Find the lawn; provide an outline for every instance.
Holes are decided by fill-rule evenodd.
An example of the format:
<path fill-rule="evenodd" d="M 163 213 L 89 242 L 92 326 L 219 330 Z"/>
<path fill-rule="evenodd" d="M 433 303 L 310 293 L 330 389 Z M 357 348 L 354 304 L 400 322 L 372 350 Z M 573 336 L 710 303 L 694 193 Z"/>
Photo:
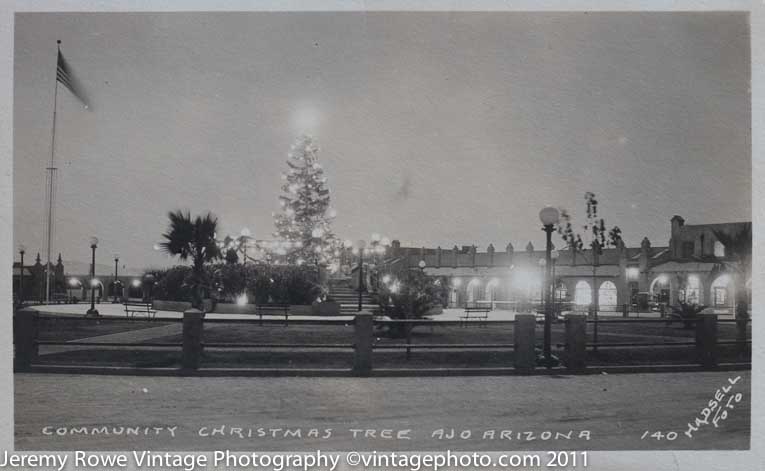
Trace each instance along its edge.
<path fill-rule="evenodd" d="M 350 368 L 353 361 L 353 325 L 293 325 L 245 323 L 218 323 L 206 325 L 202 342 L 209 344 L 327 345 L 327 348 L 247 348 L 225 349 L 206 347 L 202 360 L 203 367 L 314 368 Z M 490 348 L 463 350 L 441 348 L 433 350 L 413 348 L 408 358 L 405 350 L 379 348 L 373 353 L 373 365 L 378 368 L 475 367 L 510 367 L 513 362 L 513 348 Z M 81 350 L 41 355 L 40 363 L 136 366 L 180 366 L 181 348 L 124 348 L 88 347 Z M 412 331 L 410 344 L 438 346 L 460 344 L 484 345 L 513 344 L 513 325 L 473 322 L 467 325 L 448 325 L 418 326 Z M 619 348 L 600 348 L 598 352 L 588 351 L 588 365 L 666 364 L 688 364 L 697 361 L 694 346 Z M 600 322 L 598 337 L 600 343 L 692 342 L 695 338 L 695 329 L 683 329 L 681 324 L 629 324 Z M 84 319 L 80 321 L 49 321 L 48 329 L 41 331 L 41 338 L 78 338 L 159 326 L 164 324 L 142 320 L 101 322 Z M 720 345 L 720 361 L 750 361 L 750 355 L 740 356 L 736 346 Z M 405 338 L 392 338 L 383 327 L 375 330 L 375 344 L 381 346 L 407 343 Z M 551 335 L 555 353 L 560 354 L 564 340 L 564 325 L 555 324 Z M 718 331 L 720 340 L 734 340 L 736 333 L 734 324 L 721 323 Z M 178 334 L 152 338 L 151 342 L 181 344 L 182 336 Z M 539 323 L 536 333 L 537 344 L 541 347 L 543 328 Z M 588 343 L 593 341 L 593 324 L 588 324 Z"/>

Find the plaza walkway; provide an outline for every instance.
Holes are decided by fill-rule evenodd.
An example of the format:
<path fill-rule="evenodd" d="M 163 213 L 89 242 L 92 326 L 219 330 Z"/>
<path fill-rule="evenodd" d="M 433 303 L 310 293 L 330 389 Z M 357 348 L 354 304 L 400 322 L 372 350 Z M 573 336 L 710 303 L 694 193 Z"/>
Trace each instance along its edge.
<path fill-rule="evenodd" d="M 84 315 L 89 308 L 90 304 L 53 304 L 49 305 L 39 305 L 30 307 L 44 313 L 54 315 Z M 101 316 L 116 317 L 125 317 L 124 307 L 120 304 L 103 303 L 96 306 Z M 460 317 L 464 316 L 464 309 L 449 308 L 451 309 L 444 309 L 442 314 L 432 316 L 433 321 L 461 321 Z M 507 320 L 514 320 L 517 313 L 509 310 L 495 310 L 488 313 L 488 320 L 502 321 Z M 296 320 L 315 319 L 352 320 L 353 315 L 333 316 L 305 316 L 291 315 L 289 319 Z M 239 314 L 211 313 L 215 318 L 228 319 L 252 319 L 253 314 Z M 170 318 L 182 318 L 184 313 L 176 311 L 157 311 L 156 316 Z M 609 311 L 599 313 L 600 318 L 621 318 L 623 314 Z M 660 318 L 659 312 L 639 313 L 639 318 Z M 637 313 L 631 313 L 630 317 L 636 317 Z M 283 318 L 283 316 L 274 316 L 274 318 Z M 138 314 L 136 317 L 141 318 Z"/>

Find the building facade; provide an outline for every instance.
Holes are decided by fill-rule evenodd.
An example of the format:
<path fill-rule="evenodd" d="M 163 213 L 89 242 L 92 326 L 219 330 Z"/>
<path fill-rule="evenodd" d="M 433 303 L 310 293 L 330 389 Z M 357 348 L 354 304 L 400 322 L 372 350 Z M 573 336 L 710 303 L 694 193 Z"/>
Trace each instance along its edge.
<path fill-rule="evenodd" d="M 595 258 L 591 250 L 576 252 L 569 250 L 555 251 L 551 269 L 555 287 L 554 296 L 555 302 L 572 304 L 575 309 L 585 310 L 596 304 L 601 311 L 620 310 L 624 304 L 639 310 L 655 308 L 661 304 L 672 305 L 683 302 L 708 306 L 722 313 L 733 312 L 737 289 L 749 290 L 751 274 L 743 284 L 734 274 L 732 253 L 715 237 L 715 231 L 733 235 L 747 228 L 748 222 L 717 224 L 687 225 L 681 216 L 671 218 L 669 245 L 655 246 L 645 237 L 639 247 L 626 247 L 623 243 L 614 248 L 605 249 Z M 482 252 L 475 246 L 455 246 L 451 249 L 402 247 L 398 241 L 393 241 L 377 271 L 393 276 L 403 276 L 407 270 L 422 268 L 428 276 L 441 278 L 450 285 L 449 307 L 458 307 L 489 302 L 494 309 L 523 310 L 542 301 L 542 290 L 545 268 L 545 250 L 538 250 L 530 241 L 521 251 L 508 244 L 499 251 L 491 244 Z"/>

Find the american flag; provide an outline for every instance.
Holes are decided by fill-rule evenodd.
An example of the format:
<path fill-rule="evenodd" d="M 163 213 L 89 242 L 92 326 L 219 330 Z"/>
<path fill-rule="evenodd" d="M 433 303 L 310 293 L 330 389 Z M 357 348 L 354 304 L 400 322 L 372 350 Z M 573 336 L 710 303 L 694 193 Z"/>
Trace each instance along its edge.
<path fill-rule="evenodd" d="M 64 85 L 83 105 L 86 109 L 89 108 L 89 103 L 81 85 L 77 79 L 73 74 L 67 62 L 59 49 L 58 53 L 57 68 L 57 81 Z"/>

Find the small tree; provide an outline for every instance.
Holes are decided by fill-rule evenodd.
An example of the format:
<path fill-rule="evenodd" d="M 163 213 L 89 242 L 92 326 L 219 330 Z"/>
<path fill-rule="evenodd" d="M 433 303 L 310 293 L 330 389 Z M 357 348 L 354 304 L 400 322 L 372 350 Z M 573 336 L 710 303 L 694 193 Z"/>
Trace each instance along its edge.
<path fill-rule="evenodd" d="M 380 285 L 379 292 L 379 302 L 385 313 L 392 319 L 416 319 L 424 317 L 431 309 L 444 306 L 448 296 L 448 287 L 442 278 L 432 279 L 420 270 L 409 270 L 404 279 L 400 280 L 386 277 Z M 406 329 L 399 325 L 394 325 L 389 330 L 392 336 L 402 336 L 406 333 Z"/>
<path fill-rule="evenodd" d="M 622 239 L 621 230 L 617 225 L 607 231 L 604 219 L 598 217 L 598 202 L 593 192 L 585 192 L 586 215 L 586 223 L 582 226 L 585 237 L 589 237 L 589 246 L 591 250 L 591 256 L 589 262 L 592 266 L 593 273 L 592 300 L 592 308 L 596 314 L 599 308 L 598 289 L 596 282 L 596 273 L 599 262 L 599 256 L 603 254 L 603 249 L 607 247 L 617 247 Z M 574 231 L 569 213 L 565 209 L 561 209 L 561 222 L 558 227 L 558 233 L 567 245 L 567 249 L 571 250 L 573 263 L 576 264 L 576 256 L 579 252 L 586 261 L 584 252 L 585 244 L 581 234 Z"/>
<path fill-rule="evenodd" d="M 715 229 L 714 234 L 718 241 L 724 245 L 726 260 L 723 261 L 725 268 L 732 272 L 736 289 L 736 318 L 745 319 L 749 317 L 748 308 L 748 295 L 746 287 L 746 283 L 752 272 L 752 226 L 749 222 L 742 230 L 734 234 L 729 234 Z"/>
<path fill-rule="evenodd" d="M 166 240 L 159 245 L 166 253 L 178 257 L 183 261 L 191 259 L 193 276 L 190 282 L 192 294 L 191 304 L 198 309 L 202 309 L 203 289 L 208 286 L 205 274 L 205 264 L 215 260 L 220 257 L 220 250 L 216 239 L 217 219 L 210 213 L 192 218 L 189 212 L 177 211 L 167 213 L 170 221 L 167 232 L 161 236 Z"/>

